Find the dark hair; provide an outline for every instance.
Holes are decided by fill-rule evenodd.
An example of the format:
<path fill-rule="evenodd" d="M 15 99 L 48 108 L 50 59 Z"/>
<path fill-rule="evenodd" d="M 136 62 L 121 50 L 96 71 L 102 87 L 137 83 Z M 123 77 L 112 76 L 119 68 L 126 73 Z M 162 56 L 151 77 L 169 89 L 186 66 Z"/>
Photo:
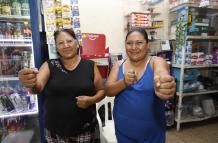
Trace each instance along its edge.
<path fill-rule="evenodd" d="M 57 36 L 62 32 L 65 32 L 72 36 L 75 40 L 77 40 L 75 32 L 74 33 L 73 29 L 68 29 L 62 28 L 64 29 L 59 29 L 54 32 L 54 39 L 56 43 Z"/>
<path fill-rule="evenodd" d="M 138 32 L 142 34 L 143 35 L 145 40 L 146 40 L 147 43 L 148 41 L 148 36 L 146 30 L 143 28 L 133 28 L 129 31 L 127 32 L 129 33 L 127 33 L 125 41 L 126 41 L 129 35 L 134 32 Z"/>
<path fill-rule="evenodd" d="M 75 32 L 74 33 L 73 29 L 61 28 L 63 29 L 59 29 L 54 32 L 54 37 L 55 43 L 57 38 L 57 37 L 61 32 L 65 32 L 72 36 L 75 40 L 77 40 Z M 79 43 L 79 49 L 78 47 L 77 54 L 81 53 L 80 52 L 80 49 L 81 47 Z M 57 52 L 57 53 L 59 56 L 61 55 Z"/>

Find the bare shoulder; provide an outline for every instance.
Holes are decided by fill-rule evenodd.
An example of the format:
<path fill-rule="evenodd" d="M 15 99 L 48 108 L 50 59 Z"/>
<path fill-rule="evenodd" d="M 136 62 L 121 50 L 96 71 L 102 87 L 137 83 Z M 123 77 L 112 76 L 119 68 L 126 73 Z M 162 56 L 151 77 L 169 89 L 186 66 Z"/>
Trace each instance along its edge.
<path fill-rule="evenodd" d="M 114 67 L 119 67 L 123 62 L 123 60 L 121 60 L 117 61 L 114 65 Z"/>
<path fill-rule="evenodd" d="M 165 59 L 161 58 L 162 57 L 152 56 L 152 58 L 153 62 L 157 63 L 158 62 L 166 62 Z"/>
<path fill-rule="evenodd" d="M 155 73 L 164 73 L 162 72 L 167 73 L 169 72 L 169 66 L 166 61 L 166 60 L 160 57 L 154 56 L 152 58 L 152 66 Z"/>
<path fill-rule="evenodd" d="M 163 65 L 167 65 L 167 64 L 166 60 L 161 57 L 153 56 L 152 55 L 151 62 L 153 66 Z"/>

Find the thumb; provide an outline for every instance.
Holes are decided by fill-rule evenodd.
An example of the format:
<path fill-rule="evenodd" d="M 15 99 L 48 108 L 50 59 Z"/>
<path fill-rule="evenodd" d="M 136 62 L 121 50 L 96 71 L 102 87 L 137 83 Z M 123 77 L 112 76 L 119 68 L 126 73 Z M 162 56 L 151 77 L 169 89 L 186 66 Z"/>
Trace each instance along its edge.
<path fill-rule="evenodd" d="M 79 96 L 75 97 L 77 100 L 82 100 L 83 98 L 83 96 Z"/>
<path fill-rule="evenodd" d="M 157 88 L 159 88 L 161 83 L 160 82 L 160 76 L 159 75 L 155 75 L 154 78 L 154 86 Z"/>

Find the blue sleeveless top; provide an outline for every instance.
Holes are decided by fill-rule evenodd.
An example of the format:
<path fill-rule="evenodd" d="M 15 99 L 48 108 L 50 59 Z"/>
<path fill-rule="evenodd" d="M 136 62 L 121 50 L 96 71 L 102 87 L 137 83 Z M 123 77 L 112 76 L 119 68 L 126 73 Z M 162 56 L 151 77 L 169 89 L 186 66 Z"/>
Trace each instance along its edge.
<path fill-rule="evenodd" d="M 121 92 L 115 98 L 113 114 L 114 115 L 115 127 L 116 135 L 119 143 L 119 136 L 121 135 L 126 137 L 136 142 L 149 143 L 165 143 L 165 117 L 164 106 L 165 102 L 156 96 L 154 90 L 153 83 L 153 79 L 154 75 L 149 61 L 147 66 L 141 78 L 134 84 L 128 87 Z M 118 80 L 124 79 L 123 68 L 123 63 L 119 68 L 118 76 Z"/>

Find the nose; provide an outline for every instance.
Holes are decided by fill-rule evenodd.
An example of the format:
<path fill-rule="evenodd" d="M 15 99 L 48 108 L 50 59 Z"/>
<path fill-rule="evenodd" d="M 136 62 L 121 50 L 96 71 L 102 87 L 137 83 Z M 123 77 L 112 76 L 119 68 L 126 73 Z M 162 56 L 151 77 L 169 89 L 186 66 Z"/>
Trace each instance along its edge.
<path fill-rule="evenodd" d="M 131 47 L 133 48 L 131 49 L 136 49 L 137 46 L 136 43 L 133 43 Z"/>
<path fill-rule="evenodd" d="M 64 44 L 65 47 L 68 47 L 69 46 L 68 42 L 65 41 Z"/>

